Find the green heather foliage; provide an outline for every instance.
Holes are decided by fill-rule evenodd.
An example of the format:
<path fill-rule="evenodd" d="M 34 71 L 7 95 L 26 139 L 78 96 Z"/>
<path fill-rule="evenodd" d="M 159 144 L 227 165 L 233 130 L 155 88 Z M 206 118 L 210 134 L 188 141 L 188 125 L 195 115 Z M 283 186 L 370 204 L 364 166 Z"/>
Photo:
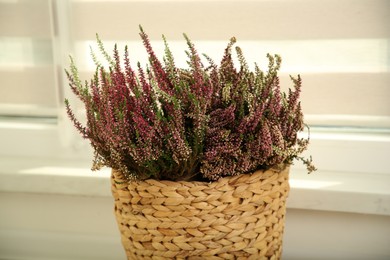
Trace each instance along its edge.
<path fill-rule="evenodd" d="M 98 169 L 104 166 L 115 168 L 123 172 L 129 180 L 150 178 L 174 180 L 216 180 L 222 177 L 247 173 L 260 169 L 267 169 L 292 164 L 294 159 L 300 160 L 306 165 L 309 172 L 315 170 L 311 160 L 301 157 L 301 153 L 308 147 L 309 139 L 298 138 L 297 134 L 304 129 L 303 116 L 299 99 L 301 88 L 301 76 L 291 77 L 293 88 L 286 93 L 281 92 L 278 75 L 282 59 L 277 55 L 267 55 L 269 62 L 268 69 L 265 73 L 256 65 L 254 71 L 250 71 L 240 48 L 234 47 L 240 65 L 237 69 L 233 62 L 232 52 L 236 39 L 232 38 L 225 49 L 223 58 L 219 66 L 205 54 L 208 65 L 203 64 L 194 44 L 184 35 L 187 44 L 188 68 L 177 68 L 164 35 L 165 53 L 162 63 L 156 56 L 146 34 L 140 26 L 140 35 L 149 57 L 149 65 L 144 70 L 139 63 L 135 69 L 130 64 L 127 46 L 125 47 L 122 64 L 120 55 L 116 45 L 111 57 L 105 50 L 101 40 L 97 37 L 99 49 L 109 64 L 108 68 L 103 67 L 92 53 L 96 66 L 96 72 L 92 79 L 82 84 L 73 60 L 67 73 L 72 91 L 85 104 L 87 119 L 85 127 L 77 120 L 67 100 L 65 100 L 68 115 L 84 138 L 89 140 L 95 152 L 95 157 L 92 169 Z"/>

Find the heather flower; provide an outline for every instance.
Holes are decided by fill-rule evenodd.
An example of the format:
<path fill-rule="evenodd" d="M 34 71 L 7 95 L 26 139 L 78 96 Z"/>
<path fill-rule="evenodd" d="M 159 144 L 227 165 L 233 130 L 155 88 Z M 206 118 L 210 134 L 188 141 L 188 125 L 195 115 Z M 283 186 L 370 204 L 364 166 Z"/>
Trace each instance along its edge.
<path fill-rule="evenodd" d="M 255 64 L 255 71 L 250 71 L 242 50 L 238 47 L 234 48 L 240 65 L 238 69 L 234 64 L 233 49 L 236 39 L 232 38 L 226 48 L 220 64 L 215 63 L 209 56 L 203 55 L 208 64 L 204 64 L 195 46 L 188 36 L 184 35 L 188 48 L 188 68 L 178 68 L 164 36 L 165 51 L 161 62 L 156 55 L 147 34 L 140 27 L 140 35 L 149 58 L 149 65 L 143 69 L 139 62 L 135 68 L 131 66 L 127 46 L 124 50 L 123 61 L 116 45 L 111 56 L 106 51 L 101 40 L 97 37 L 99 49 L 110 66 L 105 67 L 99 62 L 92 50 L 92 56 L 97 69 L 91 80 L 82 84 L 74 61 L 71 59 L 70 69 L 67 73 L 71 90 L 85 104 L 87 124 L 83 126 L 75 116 L 67 99 L 66 108 L 69 117 L 83 137 L 89 140 L 95 152 L 95 157 L 92 168 L 97 169 L 106 166 L 118 169 L 129 179 L 144 179 L 149 178 L 175 180 L 216 180 L 222 177 L 291 164 L 296 158 L 306 164 L 309 172 L 315 170 L 311 158 L 305 159 L 300 155 L 307 147 L 310 140 L 298 138 L 298 133 L 304 129 L 303 116 L 299 99 L 302 81 L 300 77 L 291 77 L 293 88 L 286 94 L 281 92 L 278 74 L 282 59 L 277 55 L 268 55 L 269 63 L 267 71 L 263 71 Z"/>

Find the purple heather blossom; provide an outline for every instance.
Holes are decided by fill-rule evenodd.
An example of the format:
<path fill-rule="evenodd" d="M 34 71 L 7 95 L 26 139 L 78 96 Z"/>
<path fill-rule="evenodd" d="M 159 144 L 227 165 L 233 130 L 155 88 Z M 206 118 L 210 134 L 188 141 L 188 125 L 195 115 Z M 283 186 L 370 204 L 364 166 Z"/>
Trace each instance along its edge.
<path fill-rule="evenodd" d="M 216 180 L 225 176 L 235 175 L 292 163 L 295 158 L 306 164 L 309 172 L 315 170 L 311 160 L 303 158 L 299 155 L 307 148 L 308 139 L 299 139 L 297 135 L 304 127 L 303 116 L 299 99 L 302 82 L 300 76 L 291 79 L 294 87 L 287 95 L 281 92 L 277 73 L 281 63 L 281 57 L 268 55 L 269 62 L 268 71 L 262 72 L 257 65 L 254 72 L 250 71 L 240 48 L 236 47 L 236 52 L 241 66 L 238 70 L 234 65 L 232 48 L 237 39 L 232 38 L 225 50 L 219 66 L 206 55 L 209 66 L 203 64 L 193 43 L 185 36 L 188 46 L 189 69 L 177 68 L 165 38 L 165 55 L 161 64 L 154 51 L 147 34 L 141 29 L 140 35 L 149 58 L 149 67 L 143 69 L 139 62 L 134 70 L 130 64 L 128 49 L 124 49 L 124 65 L 122 67 L 120 53 L 115 45 L 112 59 L 107 53 L 98 37 L 99 47 L 110 65 L 108 69 L 102 66 L 96 60 L 96 73 L 89 83 L 81 84 L 76 67 L 71 59 L 71 70 L 67 74 L 71 90 L 85 105 L 87 120 L 86 126 L 82 125 L 75 116 L 67 100 L 66 109 L 70 119 L 84 138 L 89 139 L 95 153 L 93 169 L 108 166 L 120 170 L 129 180 L 150 178 L 174 180 L 186 180 L 201 179 Z"/>

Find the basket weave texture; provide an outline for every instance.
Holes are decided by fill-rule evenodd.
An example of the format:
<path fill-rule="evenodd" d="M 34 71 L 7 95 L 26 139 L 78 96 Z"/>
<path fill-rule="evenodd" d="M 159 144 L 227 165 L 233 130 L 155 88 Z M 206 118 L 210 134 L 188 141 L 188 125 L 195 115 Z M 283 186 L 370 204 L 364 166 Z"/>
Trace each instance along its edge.
<path fill-rule="evenodd" d="M 290 168 L 286 167 L 283 171 L 258 171 L 254 173 L 222 178 L 215 182 L 156 181 L 158 180 L 135 181 L 127 183 L 120 172 L 112 169 L 112 191 L 115 201 L 115 213 L 120 231 L 123 246 L 129 259 L 280 259 L 282 251 L 282 241 L 286 208 L 286 200 L 289 190 L 288 176 Z"/>

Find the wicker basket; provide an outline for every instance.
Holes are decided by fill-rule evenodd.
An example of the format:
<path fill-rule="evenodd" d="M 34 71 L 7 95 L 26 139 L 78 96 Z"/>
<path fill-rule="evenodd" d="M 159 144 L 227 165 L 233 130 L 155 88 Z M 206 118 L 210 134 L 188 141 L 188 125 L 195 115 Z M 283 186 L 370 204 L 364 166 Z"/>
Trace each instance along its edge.
<path fill-rule="evenodd" d="M 256 173 L 223 178 L 215 182 L 178 182 L 150 180 L 133 182 L 125 184 L 121 174 L 117 170 L 112 170 L 112 192 L 115 199 L 115 212 L 124 248 L 129 259 L 276 259 L 280 259 L 282 250 L 282 240 L 286 208 L 285 204 L 289 189 L 288 179 L 289 167 L 280 172 L 276 172 L 272 170 L 254 172 Z"/>

